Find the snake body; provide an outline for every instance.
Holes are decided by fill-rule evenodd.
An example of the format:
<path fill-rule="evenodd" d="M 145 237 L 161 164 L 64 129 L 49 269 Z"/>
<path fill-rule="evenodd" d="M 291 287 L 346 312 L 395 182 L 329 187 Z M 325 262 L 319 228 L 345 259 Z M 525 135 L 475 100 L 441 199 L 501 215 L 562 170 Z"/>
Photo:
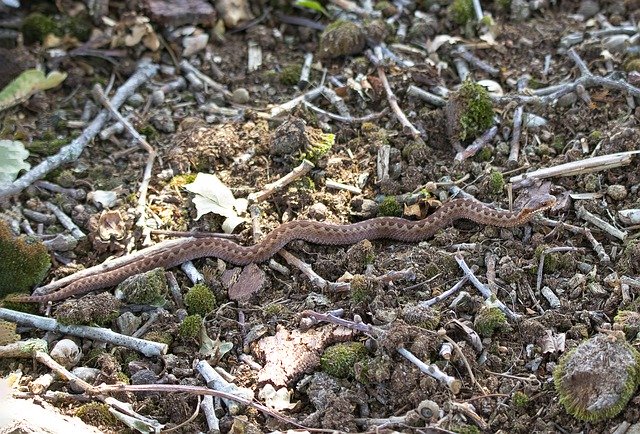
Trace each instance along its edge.
<path fill-rule="evenodd" d="M 380 217 L 351 224 L 340 225 L 314 221 L 293 221 L 282 224 L 267 235 L 261 242 L 251 246 L 242 246 L 228 239 L 212 237 L 202 238 L 194 238 L 188 244 L 164 250 L 157 250 L 134 261 L 96 275 L 86 276 L 75 281 L 58 291 L 43 295 L 13 297 L 11 301 L 24 302 L 44 302 L 53 301 L 116 285 L 130 276 L 159 267 L 168 268 L 178 265 L 186 261 L 204 257 L 216 257 L 237 265 L 264 262 L 293 240 L 303 240 L 314 244 L 331 245 L 349 245 L 363 240 L 386 239 L 408 242 L 415 242 L 427 239 L 459 219 L 466 219 L 481 224 L 502 227 L 513 227 L 525 224 L 535 215 L 552 207 L 555 203 L 555 196 L 543 195 L 530 200 L 520 211 L 514 212 L 495 209 L 473 199 L 457 199 L 449 201 L 425 219 L 414 221 L 393 217 Z"/>

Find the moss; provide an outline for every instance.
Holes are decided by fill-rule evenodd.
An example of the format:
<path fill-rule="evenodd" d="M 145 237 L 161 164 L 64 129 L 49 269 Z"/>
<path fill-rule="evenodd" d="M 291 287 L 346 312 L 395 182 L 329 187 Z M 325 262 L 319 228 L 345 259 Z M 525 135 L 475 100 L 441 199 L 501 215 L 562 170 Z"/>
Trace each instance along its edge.
<path fill-rule="evenodd" d="M 17 324 L 13 322 L 2 320 L 0 320 L 0 346 L 10 344 L 18 341 L 22 337 L 18 334 L 16 334 L 16 330 Z"/>
<path fill-rule="evenodd" d="M 163 306 L 166 302 L 166 298 L 168 291 L 168 286 L 164 269 L 160 268 L 156 268 L 147 272 L 129 277 L 125 281 L 118 285 L 118 289 L 122 291 L 126 300 L 130 303 L 137 304 L 141 304 L 157 306 Z"/>
<path fill-rule="evenodd" d="M 474 319 L 474 328 L 482 337 L 491 337 L 495 332 L 505 328 L 507 324 L 507 320 L 506 316 L 499 308 L 491 306 L 483 306 Z"/>
<path fill-rule="evenodd" d="M 494 114 L 493 107 L 489 94 L 486 88 L 467 79 L 462 85 L 457 95 L 463 106 L 460 112 L 459 122 L 461 127 L 460 138 L 463 141 L 477 136 L 489 128 L 493 123 Z"/>
<path fill-rule="evenodd" d="M 72 188 L 75 184 L 76 180 L 76 176 L 74 174 L 71 170 L 63 170 L 59 172 L 55 178 L 56 183 L 63 187 L 68 188 Z"/>
<path fill-rule="evenodd" d="M 156 331 L 152 331 L 144 334 L 144 339 L 149 340 L 156 342 L 163 343 L 169 346 L 173 343 L 173 338 L 172 334 L 168 332 Z"/>
<path fill-rule="evenodd" d="M 60 28 L 64 30 L 69 35 L 76 38 L 80 41 L 84 42 L 89 40 L 93 27 L 91 19 L 87 13 L 81 13 L 75 16 L 64 16 L 60 22 Z"/>
<path fill-rule="evenodd" d="M 386 196 L 380 204 L 378 211 L 378 216 L 394 216 L 398 217 L 402 215 L 403 211 L 402 206 L 394 196 Z"/>
<path fill-rule="evenodd" d="M 180 324 L 178 328 L 178 334 L 181 338 L 186 339 L 191 339 L 199 337 L 200 330 L 203 324 L 203 318 L 199 315 L 196 314 L 187 316 Z"/>
<path fill-rule="evenodd" d="M 109 407 L 107 404 L 96 402 L 92 402 L 83 405 L 76 410 L 75 415 L 88 424 L 99 427 L 114 427 L 119 424 L 117 418 L 109 411 Z"/>
<path fill-rule="evenodd" d="M 139 132 L 147 138 L 147 140 L 153 140 L 158 137 L 159 134 L 156 128 L 152 125 L 148 123 L 141 128 Z"/>
<path fill-rule="evenodd" d="M 456 425 L 449 427 L 449 430 L 458 434 L 481 434 L 482 432 L 477 426 L 473 425 Z"/>
<path fill-rule="evenodd" d="M 58 139 L 46 140 L 36 140 L 26 144 L 25 147 L 33 154 L 37 154 L 43 156 L 49 156 L 55 154 L 64 146 L 68 143 L 67 139 L 63 138 Z"/>
<path fill-rule="evenodd" d="M 620 310 L 614 318 L 614 328 L 620 330 L 624 332 L 627 339 L 633 339 L 637 336 L 640 331 L 640 313 L 634 310 Z"/>
<path fill-rule="evenodd" d="M 343 56 L 358 54 L 364 49 L 366 42 L 366 38 L 364 30 L 359 26 L 353 22 L 342 20 L 336 20 L 327 26 L 320 36 L 318 48 L 318 57 L 322 59 L 331 59 Z"/>
<path fill-rule="evenodd" d="M 493 194 L 498 194 L 502 193 L 505 184 L 504 177 L 502 173 L 497 171 L 492 171 L 489 175 L 489 188 Z"/>
<path fill-rule="evenodd" d="M 209 287 L 204 284 L 198 283 L 189 289 L 184 298 L 188 313 L 192 315 L 197 314 L 204 317 L 213 311 L 217 304 L 215 296 Z"/>
<path fill-rule="evenodd" d="M 374 282 L 370 279 L 363 275 L 358 274 L 352 277 L 350 288 L 351 286 L 351 291 L 350 293 L 352 302 L 356 304 L 365 303 L 370 302 L 375 294 L 374 286 Z"/>
<path fill-rule="evenodd" d="M 315 163 L 329 152 L 332 148 L 335 142 L 335 135 L 330 133 L 324 133 L 318 129 L 306 128 L 305 131 L 308 139 L 308 143 L 301 157 Z"/>
<path fill-rule="evenodd" d="M 626 72 L 639 71 L 640 71 L 640 58 L 632 58 L 634 59 L 630 59 L 625 62 L 623 67 Z"/>
<path fill-rule="evenodd" d="M 56 309 L 54 317 L 62 324 L 69 325 L 94 325 L 103 326 L 109 324 L 119 316 L 122 303 L 111 294 L 106 292 L 100 294 L 84 297 L 78 300 L 68 300 L 63 303 Z"/>
<path fill-rule="evenodd" d="M 624 409 L 636 390 L 640 373 L 640 353 L 626 342 L 622 333 L 600 334 L 584 341 L 573 350 L 563 356 L 553 373 L 555 387 L 561 403 L 569 414 L 580 420 L 594 422 L 610 419 L 618 414 Z"/>
<path fill-rule="evenodd" d="M 479 161 L 487 162 L 490 161 L 493 155 L 493 151 L 492 151 L 491 147 L 485 146 L 477 153 L 476 158 Z"/>
<path fill-rule="evenodd" d="M 43 42 L 46 36 L 51 33 L 59 35 L 60 34 L 58 26 L 53 18 L 44 15 L 40 13 L 32 13 L 25 18 L 22 25 L 22 32 L 26 43 L 30 44 L 36 42 Z"/>
<path fill-rule="evenodd" d="M 473 20 L 474 16 L 474 11 L 473 4 L 472 0 L 454 0 L 452 4 L 450 5 L 449 10 L 450 15 L 453 21 L 460 26 L 464 26 L 468 21 Z"/>
<path fill-rule="evenodd" d="M 527 406 L 531 401 L 530 397 L 525 393 L 520 391 L 516 391 L 513 395 L 512 398 L 512 402 L 514 406 L 521 409 Z"/>
<path fill-rule="evenodd" d="M 295 86 L 299 82 L 302 68 L 299 64 L 293 64 L 287 66 L 283 68 L 279 75 L 279 80 L 281 84 L 288 86 Z"/>
<path fill-rule="evenodd" d="M 354 364 L 364 359 L 367 355 L 367 351 L 363 343 L 359 342 L 348 342 L 346 343 L 340 343 L 326 348 L 321 358 L 321 367 L 324 372 L 338 378 L 345 378 L 354 377 Z"/>
<path fill-rule="evenodd" d="M 38 239 L 29 237 L 14 237 L 8 225 L 0 220 L 0 300 L 12 293 L 25 293 L 44 279 L 51 265 L 50 257 L 45 246 Z"/>
<path fill-rule="evenodd" d="M 511 0 L 494 0 L 494 6 L 497 11 L 500 12 L 508 13 L 511 9 Z"/>

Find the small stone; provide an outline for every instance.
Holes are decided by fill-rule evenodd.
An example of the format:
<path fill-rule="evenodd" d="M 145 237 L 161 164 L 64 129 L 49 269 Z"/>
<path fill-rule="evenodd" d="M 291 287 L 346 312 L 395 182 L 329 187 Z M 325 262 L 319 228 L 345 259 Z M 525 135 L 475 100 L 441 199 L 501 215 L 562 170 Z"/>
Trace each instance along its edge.
<path fill-rule="evenodd" d="M 141 318 L 135 315 L 131 312 L 126 312 L 117 318 L 116 323 L 120 331 L 123 335 L 132 336 L 135 332 L 140 326 L 142 321 Z"/>
<path fill-rule="evenodd" d="M 564 95 L 559 98 L 558 97 L 557 106 L 560 107 L 569 107 L 573 105 L 577 100 L 577 96 L 575 92 L 571 92 L 569 93 Z"/>
<path fill-rule="evenodd" d="M 134 94 L 130 96 L 127 100 L 127 103 L 133 107 L 138 108 L 136 107 L 140 107 L 145 103 L 145 99 L 142 95 L 138 93 L 134 93 Z"/>
<path fill-rule="evenodd" d="M 614 184 L 615 185 L 610 185 L 607 189 L 607 195 L 612 199 L 618 201 L 620 201 L 626 198 L 628 193 L 626 188 L 624 185 Z"/>
<path fill-rule="evenodd" d="M 366 42 L 366 35 L 364 30 L 359 26 L 353 22 L 343 21 L 340 20 L 333 23 L 326 28 L 320 37 L 318 52 L 319 57 L 323 59 L 331 59 L 360 53 L 364 49 Z"/>
<path fill-rule="evenodd" d="M 56 343 L 50 353 L 50 356 L 61 365 L 68 369 L 77 365 L 82 357 L 82 352 L 76 343 L 69 339 L 62 339 Z"/>
<path fill-rule="evenodd" d="M 232 94 L 231 98 L 234 103 L 241 104 L 245 104 L 249 102 L 250 97 L 249 93 L 247 89 L 240 87 L 242 88 L 235 89 Z"/>
<path fill-rule="evenodd" d="M 175 124 L 172 117 L 170 113 L 166 112 L 162 112 L 155 115 L 151 118 L 151 123 L 158 131 L 166 133 L 174 133 L 176 129 Z"/>
<path fill-rule="evenodd" d="M 204 49 L 207 44 L 209 39 L 209 35 L 205 33 L 198 35 L 185 37 L 182 42 L 184 47 L 183 56 L 188 57 Z"/>
<path fill-rule="evenodd" d="M 314 203 L 309 209 L 308 214 L 311 219 L 319 221 L 323 221 L 326 219 L 328 212 L 328 208 L 322 203 Z"/>
<path fill-rule="evenodd" d="M 578 15 L 582 15 L 586 19 L 590 18 L 594 16 L 599 12 L 600 8 L 598 2 L 594 0 L 583 0 L 581 3 L 579 8 L 577 12 Z"/>
<path fill-rule="evenodd" d="M 531 15 L 531 11 L 529 7 L 529 2 L 526 0 L 511 0 L 511 19 L 515 21 L 524 21 L 528 19 Z"/>

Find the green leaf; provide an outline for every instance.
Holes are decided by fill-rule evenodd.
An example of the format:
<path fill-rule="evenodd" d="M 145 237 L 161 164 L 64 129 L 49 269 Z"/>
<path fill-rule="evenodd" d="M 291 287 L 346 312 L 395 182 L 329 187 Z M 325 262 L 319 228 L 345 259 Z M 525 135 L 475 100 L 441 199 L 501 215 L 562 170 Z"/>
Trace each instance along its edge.
<path fill-rule="evenodd" d="M 321 13 L 328 17 L 329 15 L 327 11 L 320 2 L 312 0 L 296 0 L 295 5 L 296 6 L 304 8 L 313 10 Z"/>
<path fill-rule="evenodd" d="M 14 181 L 21 170 L 27 170 L 30 168 L 30 164 L 25 161 L 29 154 L 22 143 L 18 141 L 4 140 L 0 140 L 0 189 L 6 187 Z"/>
<path fill-rule="evenodd" d="M 52 71 L 46 77 L 43 71 L 34 69 L 30 69 L 23 72 L 3 89 L 0 93 L 0 111 L 4 110 L 25 101 L 31 96 L 39 91 L 49 89 L 58 86 L 67 77 L 67 73 L 62 73 L 58 71 Z"/>

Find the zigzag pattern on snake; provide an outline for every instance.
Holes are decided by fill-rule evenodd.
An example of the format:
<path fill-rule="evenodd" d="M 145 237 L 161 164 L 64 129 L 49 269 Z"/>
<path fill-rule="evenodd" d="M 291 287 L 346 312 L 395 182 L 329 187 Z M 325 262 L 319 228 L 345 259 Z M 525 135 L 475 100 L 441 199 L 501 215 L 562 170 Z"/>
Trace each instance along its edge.
<path fill-rule="evenodd" d="M 12 297 L 10 301 L 23 302 L 44 302 L 60 300 L 65 298 L 116 285 L 130 276 L 159 267 L 168 268 L 178 265 L 186 261 L 204 257 L 216 257 L 237 265 L 264 262 L 293 240 L 303 240 L 314 244 L 333 245 L 349 245 L 364 240 L 387 239 L 408 242 L 416 242 L 430 238 L 438 231 L 448 226 L 458 219 L 466 219 L 481 224 L 502 227 L 515 227 L 526 223 L 535 215 L 552 207 L 556 201 L 555 196 L 544 195 L 533 198 L 518 212 L 498 210 L 472 199 L 457 199 L 449 201 L 425 219 L 414 221 L 393 217 L 380 217 L 352 224 L 340 225 L 314 221 L 294 221 L 283 224 L 268 234 L 261 242 L 251 246 L 242 246 L 230 240 L 216 237 L 194 238 L 185 246 L 163 250 L 157 250 L 150 254 L 139 259 L 103 273 L 80 278 L 58 291 L 38 296 L 22 296 Z"/>

